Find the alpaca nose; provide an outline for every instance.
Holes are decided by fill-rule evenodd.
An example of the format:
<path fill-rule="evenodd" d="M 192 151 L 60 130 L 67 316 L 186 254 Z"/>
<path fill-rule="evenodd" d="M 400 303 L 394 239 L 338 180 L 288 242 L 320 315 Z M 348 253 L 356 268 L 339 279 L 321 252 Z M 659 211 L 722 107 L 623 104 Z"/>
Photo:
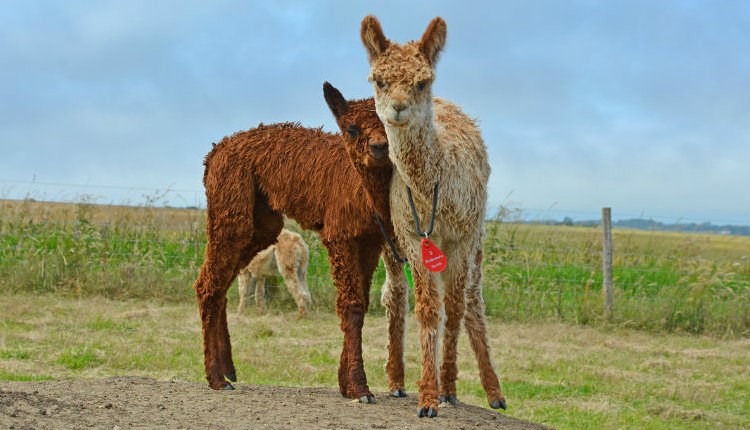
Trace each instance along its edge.
<path fill-rule="evenodd" d="M 385 151 L 387 147 L 387 142 L 377 142 L 369 145 L 371 149 L 378 151 Z"/>
<path fill-rule="evenodd" d="M 381 159 L 387 156 L 387 141 L 377 142 L 369 144 L 370 152 L 375 159 Z"/>
<path fill-rule="evenodd" d="M 397 102 L 393 104 L 393 109 L 398 113 L 399 113 L 407 108 L 407 105 L 403 102 Z"/>

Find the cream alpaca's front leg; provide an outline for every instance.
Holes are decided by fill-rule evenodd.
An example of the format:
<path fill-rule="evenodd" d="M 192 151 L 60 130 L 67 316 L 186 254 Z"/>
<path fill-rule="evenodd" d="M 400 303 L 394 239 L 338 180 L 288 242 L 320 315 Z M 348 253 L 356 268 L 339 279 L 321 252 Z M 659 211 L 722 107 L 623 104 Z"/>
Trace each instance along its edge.
<path fill-rule="evenodd" d="M 441 317 L 441 301 L 438 286 L 435 280 L 419 262 L 411 266 L 414 276 L 415 300 L 415 313 L 420 326 L 419 330 L 422 359 L 422 372 L 419 387 L 418 416 L 423 417 L 437 417 L 438 406 L 437 353 L 440 321 Z"/>
<path fill-rule="evenodd" d="M 461 325 L 465 312 L 465 294 L 467 282 L 467 274 L 468 266 L 465 261 L 455 261 L 451 262 L 454 266 L 450 272 L 442 272 L 445 285 L 445 294 L 444 301 L 446 317 L 446 321 L 443 342 L 443 353 L 440 374 L 440 401 L 455 405 L 457 401 L 456 394 L 456 381 L 458 373 L 457 362 L 457 343 Z"/>

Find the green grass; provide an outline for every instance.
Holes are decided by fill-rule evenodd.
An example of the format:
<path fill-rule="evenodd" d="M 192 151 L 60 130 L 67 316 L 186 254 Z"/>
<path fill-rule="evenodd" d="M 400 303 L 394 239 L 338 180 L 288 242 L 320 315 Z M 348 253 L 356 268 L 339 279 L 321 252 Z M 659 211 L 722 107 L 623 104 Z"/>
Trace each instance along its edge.
<path fill-rule="evenodd" d="M 31 375 L 23 374 L 23 375 L 11 373 L 4 370 L 0 369 L 0 380 L 5 381 L 39 381 L 54 380 L 54 378 L 50 376 L 41 374 L 35 374 Z"/>
<path fill-rule="evenodd" d="M 549 322 L 556 321 L 587 325 L 615 325 L 657 332 L 681 332 L 725 337 L 750 336 L 750 237 L 614 230 L 614 265 L 615 309 L 611 319 L 604 320 L 601 292 L 601 232 L 595 228 L 529 225 L 488 221 L 483 266 L 486 313 L 505 321 Z M 0 289 L 15 293 L 54 293 L 74 297 L 94 297 L 152 299 L 176 303 L 194 302 L 192 286 L 202 262 L 205 243 L 205 214 L 201 210 L 142 208 L 93 205 L 84 200 L 76 204 L 56 204 L 32 202 L 0 202 Z M 336 301 L 325 249 L 314 232 L 301 232 L 311 248 L 308 281 L 316 310 L 332 312 Z M 284 310 L 295 309 L 294 301 L 276 279 L 269 290 L 271 306 Z M 374 276 L 371 312 L 382 313 L 378 295 L 385 275 L 381 264 Z M 299 230 L 292 222 L 287 227 Z"/>
<path fill-rule="evenodd" d="M 99 365 L 102 361 L 99 357 L 96 351 L 87 346 L 81 346 L 79 345 L 61 352 L 61 353 L 55 361 L 56 364 L 62 365 L 71 370 L 77 370 L 95 367 Z"/>
<path fill-rule="evenodd" d="M 488 324 L 490 346 L 508 403 L 508 415 L 562 429 L 750 429 L 750 340 L 667 333 L 651 333 L 614 326 L 592 327 L 551 322 L 519 323 L 490 318 Z M 127 375 L 204 383 L 201 332 L 196 305 L 143 299 L 115 300 L 94 297 L 84 300 L 47 293 L 36 294 L 0 294 L 0 308 L 8 311 L 0 313 L 1 380 L 83 379 Z M 240 384 L 337 387 L 337 370 L 342 338 L 337 319 L 331 312 L 317 311 L 299 322 L 294 312 L 274 311 L 259 317 L 252 310 L 245 315 L 228 314 L 234 354 Z M 387 390 L 383 366 L 386 356 L 386 318 L 374 313 L 366 318 L 363 351 L 368 380 L 376 396 L 384 396 Z M 459 365 L 458 398 L 465 403 L 488 407 L 480 384 L 477 367 L 466 336 L 462 334 L 459 341 Z M 407 325 L 406 358 L 406 381 L 408 394 L 415 395 L 420 366 L 416 323 L 411 314 Z"/>
<path fill-rule="evenodd" d="M 593 228 L 557 227 L 490 222 L 487 227 L 488 237 L 485 243 L 484 288 L 487 313 L 509 321 L 565 321 L 583 324 L 617 324 L 652 331 L 706 333 L 721 336 L 747 336 L 750 332 L 750 238 L 621 230 L 614 231 L 614 265 L 615 307 L 612 319 L 605 322 L 603 315 L 600 231 Z"/>
<path fill-rule="evenodd" d="M 31 353 L 28 351 L 19 350 L 11 351 L 7 351 L 3 350 L 5 351 L 0 351 L 0 359 L 7 360 L 26 360 L 31 358 Z"/>
<path fill-rule="evenodd" d="M 750 427 L 750 238 L 614 230 L 615 311 L 610 321 L 602 314 L 600 232 L 593 228 L 536 226 L 498 222 L 487 223 L 483 284 L 492 350 L 509 404 L 508 415 L 565 429 L 728 429 Z M 63 205 L 27 202 L 0 202 L 0 366 L 0 379 L 13 381 L 136 375 L 168 380 L 204 381 L 200 327 L 192 286 L 203 258 L 205 220 L 203 211 L 96 206 L 85 202 Z M 256 316 L 253 309 L 241 317 L 230 312 L 229 322 L 240 383 L 335 387 L 342 338 L 333 309 L 335 295 L 325 251 L 314 233 L 302 232 L 311 252 L 308 279 L 314 302 L 311 318 L 296 321 L 295 304 L 284 288 L 269 288 L 270 315 Z M 385 322 L 379 296 L 384 274 L 381 265 L 375 275 L 364 336 L 366 369 L 371 386 L 380 395 L 385 392 Z M 467 339 L 463 335 L 459 345 L 459 397 L 463 402 L 487 406 Z M 415 321 L 410 316 L 406 355 L 407 391 L 415 393 L 420 370 Z M 236 290 L 230 290 L 230 310 L 236 305 Z"/>

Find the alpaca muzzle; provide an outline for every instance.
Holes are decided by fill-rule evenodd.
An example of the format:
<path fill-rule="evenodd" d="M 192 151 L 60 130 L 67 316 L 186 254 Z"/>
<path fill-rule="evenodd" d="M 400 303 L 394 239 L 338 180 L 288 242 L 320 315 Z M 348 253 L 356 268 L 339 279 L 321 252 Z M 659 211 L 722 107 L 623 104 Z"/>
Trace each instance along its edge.
<path fill-rule="evenodd" d="M 389 105 L 389 109 L 387 111 L 387 123 L 392 126 L 401 127 L 408 123 L 411 117 L 412 111 L 409 107 L 409 104 L 399 98 L 394 98 Z"/>
<path fill-rule="evenodd" d="M 377 142 L 379 143 L 369 144 L 369 151 L 370 155 L 373 159 L 377 161 L 381 161 L 388 157 L 388 148 L 386 142 Z"/>

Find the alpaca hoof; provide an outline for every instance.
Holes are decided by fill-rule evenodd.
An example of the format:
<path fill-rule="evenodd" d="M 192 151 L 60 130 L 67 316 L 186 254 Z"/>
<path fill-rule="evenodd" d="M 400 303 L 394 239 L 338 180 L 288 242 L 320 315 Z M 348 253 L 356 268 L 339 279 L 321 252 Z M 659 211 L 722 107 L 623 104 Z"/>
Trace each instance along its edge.
<path fill-rule="evenodd" d="M 490 407 L 494 409 L 500 409 L 507 410 L 507 407 L 506 402 L 503 398 L 502 400 L 497 400 L 490 403 Z"/>
<path fill-rule="evenodd" d="M 222 389 L 228 391 L 235 390 L 234 386 L 230 383 L 227 383 L 225 387 Z"/>
<path fill-rule="evenodd" d="M 457 399 L 455 395 L 443 395 L 439 397 L 439 401 L 442 403 L 448 403 L 455 406 L 457 403 Z"/>
<path fill-rule="evenodd" d="M 231 382 L 237 382 L 237 378 L 236 373 L 232 373 L 224 375 L 226 379 L 227 380 Z"/>
<path fill-rule="evenodd" d="M 371 395 L 366 395 L 359 398 L 359 402 L 361 403 L 368 404 L 375 404 L 376 402 L 374 395 L 370 394 Z"/>
<path fill-rule="evenodd" d="M 398 389 L 396 390 L 395 390 L 390 393 L 390 397 L 399 398 L 403 398 L 407 397 L 407 394 L 404 389 Z"/>
<path fill-rule="evenodd" d="M 418 414 L 419 418 L 425 417 L 432 418 L 437 417 L 438 413 L 436 408 L 430 407 L 423 407 L 419 409 Z"/>

